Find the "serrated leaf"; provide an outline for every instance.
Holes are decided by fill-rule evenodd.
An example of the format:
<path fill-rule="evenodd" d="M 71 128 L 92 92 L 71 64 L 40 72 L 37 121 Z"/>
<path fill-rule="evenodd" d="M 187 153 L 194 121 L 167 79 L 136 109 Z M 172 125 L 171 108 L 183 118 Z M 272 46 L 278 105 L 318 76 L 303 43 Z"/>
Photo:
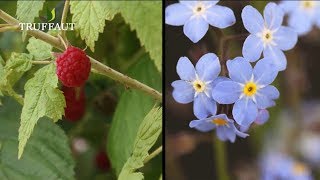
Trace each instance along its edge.
<path fill-rule="evenodd" d="M 17 158 L 18 148 L 18 132 L 21 110 L 21 106 L 5 97 L 4 102 L 5 106 L 0 107 L 0 151 L 0 179 L 5 180 L 33 180 L 56 179 L 61 179 L 70 180 L 74 179 L 74 168 L 75 164 L 69 146 L 68 139 L 63 130 L 62 130 L 51 121 L 46 118 L 41 119 L 41 120 L 35 128 L 28 145 L 25 149 L 24 156 L 19 161 Z"/>
<path fill-rule="evenodd" d="M 144 119 L 141 124 L 139 128 L 138 133 L 136 137 L 133 150 L 132 155 L 127 161 L 124 166 L 119 176 L 119 180 L 124 180 L 133 178 L 133 176 L 140 180 L 143 179 L 143 175 L 140 173 L 135 172 L 137 169 L 143 167 L 143 162 L 148 155 L 149 155 L 148 152 L 152 146 L 153 146 L 161 132 L 162 128 L 162 108 L 160 108 L 156 107 L 151 110 Z"/>
<path fill-rule="evenodd" d="M 16 10 L 17 19 L 22 22 L 27 23 L 33 23 L 35 17 L 38 17 L 40 9 L 41 10 L 42 10 L 45 0 L 27 0 L 29 1 L 22 0 L 18 0 L 17 3 L 17 12 Z"/>
<path fill-rule="evenodd" d="M 141 43 L 146 49 L 150 54 L 151 58 L 153 59 L 157 68 L 161 73 L 162 67 L 162 1 L 106 1 L 107 12 L 111 11 L 111 15 L 116 11 L 120 12 L 124 18 L 126 22 L 130 24 L 132 30 L 136 30 L 138 38 L 139 38 Z M 110 18 L 107 19 L 111 20 Z"/>
<path fill-rule="evenodd" d="M 38 17 L 40 9 L 41 10 L 42 10 L 45 0 L 27 0 L 29 1 L 22 0 L 18 0 L 17 3 L 17 10 L 16 12 L 17 18 L 20 22 L 29 23 L 33 23 L 35 17 Z M 25 31 L 24 29 L 22 32 L 22 39 L 25 40 L 27 33 L 26 29 Z"/>
<path fill-rule="evenodd" d="M 109 157 L 112 165 L 115 170 L 117 175 L 119 174 L 123 166 L 133 151 L 134 142 L 138 132 L 139 127 L 144 118 L 154 105 L 155 101 L 152 97 L 146 96 L 144 93 L 137 90 L 130 90 L 124 92 L 121 96 L 119 101 L 113 118 L 112 123 L 108 137 L 107 145 Z M 129 76 L 134 78 L 160 91 L 162 83 L 160 73 L 156 69 L 153 62 L 150 60 L 149 56 L 145 55 L 129 70 Z M 122 134 L 125 132 L 125 136 Z"/>
<path fill-rule="evenodd" d="M 18 94 L 14 91 L 13 87 L 15 84 L 22 76 L 25 72 L 31 69 L 32 65 L 32 55 L 27 54 L 23 53 L 12 53 L 11 56 L 4 66 L 2 71 L 0 71 L 0 90 L 4 93 L 8 95 L 13 97 L 15 99 L 21 104 L 23 104 L 23 100 L 22 96 Z"/>
<path fill-rule="evenodd" d="M 85 40 L 86 44 L 90 47 L 91 51 L 94 51 L 95 41 L 99 40 L 98 39 L 99 33 L 103 32 L 103 31 L 105 24 L 105 20 L 106 16 L 104 2 L 100 1 L 71 1 L 70 4 L 70 11 L 73 15 L 72 20 L 75 24 L 75 28 L 79 30 L 80 32 L 81 39 Z"/>
<path fill-rule="evenodd" d="M 46 116 L 50 118 L 55 122 L 61 118 L 64 113 L 64 109 L 66 105 L 64 96 L 62 92 L 58 88 L 57 90 L 58 79 L 55 72 L 55 64 L 50 64 L 40 69 L 35 73 L 33 78 L 28 81 L 25 86 L 25 92 L 24 105 L 22 110 L 21 119 L 21 124 L 19 130 L 19 146 L 18 157 L 20 158 L 24 150 L 26 144 L 36 124 L 40 118 Z"/>
<path fill-rule="evenodd" d="M 41 40 L 39 40 L 33 37 L 32 36 L 29 40 L 27 47 L 26 47 L 30 54 L 33 55 L 35 60 L 43 60 L 47 59 L 52 58 L 52 53 L 51 55 L 52 48 L 53 47 L 49 44 Z"/>

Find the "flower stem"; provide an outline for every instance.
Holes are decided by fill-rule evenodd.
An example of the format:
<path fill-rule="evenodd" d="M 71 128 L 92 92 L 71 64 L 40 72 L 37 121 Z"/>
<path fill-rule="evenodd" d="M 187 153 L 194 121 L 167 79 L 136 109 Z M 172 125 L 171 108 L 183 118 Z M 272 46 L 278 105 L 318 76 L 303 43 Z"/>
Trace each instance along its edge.
<path fill-rule="evenodd" d="M 162 152 L 162 146 L 159 147 L 154 151 L 147 157 L 145 159 L 143 162 L 145 164 L 155 157 L 156 156 Z"/>
<path fill-rule="evenodd" d="M 63 11 L 61 21 L 61 25 L 66 23 L 67 16 L 69 8 L 70 0 L 65 0 L 64 8 Z M 66 34 L 66 32 L 67 31 L 63 30 L 59 33 L 61 33 L 61 37 L 66 41 L 67 41 Z"/>
<path fill-rule="evenodd" d="M 114 80 L 118 81 L 122 83 L 128 87 L 139 90 L 155 98 L 157 101 L 162 102 L 162 94 L 156 90 L 140 82 L 121 73 L 101 63 L 93 58 L 89 56 L 87 56 L 91 59 L 92 68 L 96 70 L 102 74 Z M 57 48 L 57 49 L 64 50 L 64 46 L 62 42 L 57 38 L 51 35 L 41 31 L 37 30 L 28 30 L 27 33 L 32 36 L 43 41 L 48 43 Z M 6 22 L 10 24 L 16 25 L 19 24 L 19 21 L 8 14 L 1 10 L 0 11 L 0 18 L 4 20 Z"/>
<path fill-rule="evenodd" d="M 213 145 L 215 157 L 215 164 L 217 172 L 217 176 L 219 180 L 228 180 L 230 179 L 227 172 L 227 161 L 225 143 L 221 141 L 217 138 L 215 134 L 213 134 Z"/>

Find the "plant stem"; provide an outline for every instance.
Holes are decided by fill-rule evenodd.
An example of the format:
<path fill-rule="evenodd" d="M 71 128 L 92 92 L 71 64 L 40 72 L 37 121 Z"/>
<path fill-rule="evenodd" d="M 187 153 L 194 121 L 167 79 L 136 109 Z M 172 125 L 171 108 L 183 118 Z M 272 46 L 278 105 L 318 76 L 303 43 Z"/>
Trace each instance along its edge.
<path fill-rule="evenodd" d="M 114 80 L 118 81 L 122 83 L 128 87 L 140 90 L 145 93 L 153 97 L 160 102 L 162 102 L 162 94 L 156 90 L 140 82 L 121 73 L 101 63 L 93 58 L 89 56 L 88 57 L 90 58 L 92 67 L 93 68 L 102 74 Z M 37 30 L 28 30 L 27 33 L 32 36 L 36 38 L 44 41 L 61 50 L 64 50 L 64 46 L 62 42 L 57 38 L 41 31 Z M 15 25 L 19 24 L 19 21 L 8 14 L 1 10 L 0 11 L 0 18 L 7 22 L 7 23 Z"/>
<path fill-rule="evenodd" d="M 145 164 L 155 157 L 156 156 L 162 152 L 162 146 L 161 146 L 154 151 L 147 157 L 145 159 L 143 162 Z"/>
<path fill-rule="evenodd" d="M 227 172 L 227 165 L 225 149 L 225 143 L 219 140 L 214 133 L 213 140 L 213 146 L 215 154 L 215 164 L 217 172 L 218 180 L 228 180 L 230 179 Z"/>
<path fill-rule="evenodd" d="M 32 61 L 32 64 L 48 64 L 52 63 L 52 61 Z"/>
<path fill-rule="evenodd" d="M 69 8 L 70 2 L 70 0 L 65 0 L 64 8 L 63 11 L 61 21 L 61 25 L 66 23 L 67 16 Z M 66 35 L 66 31 L 64 30 L 63 30 L 60 32 L 63 39 L 67 42 L 68 42 L 67 39 Z"/>
<path fill-rule="evenodd" d="M 19 26 L 14 25 L 10 25 L 8 26 L 4 26 L 0 27 L 0 32 L 2 32 L 13 31 L 18 30 Z"/>

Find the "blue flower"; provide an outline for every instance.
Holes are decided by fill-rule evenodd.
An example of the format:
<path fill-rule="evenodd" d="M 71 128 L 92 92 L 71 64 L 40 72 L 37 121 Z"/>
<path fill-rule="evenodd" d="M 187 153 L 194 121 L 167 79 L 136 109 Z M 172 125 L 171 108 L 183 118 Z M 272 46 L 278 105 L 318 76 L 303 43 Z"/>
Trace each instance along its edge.
<path fill-rule="evenodd" d="M 219 83 L 213 88 L 212 92 L 212 96 L 214 100 L 220 104 L 230 104 L 234 103 L 232 114 L 234 119 L 239 125 L 244 126 L 248 126 L 257 118 L 258 114 L 258 109 L 265 109 L 275 105 L 274 100 L 279 97 L 279 91 L 275 87 L 270 85 L 274 80 L 279 72 L 275 68 L 274 64 L 270 63 L 270 59 L 264 58 L 257 62 L 254 68 L 252 68 L 251 64 L 245 59 L 241 57 L 238 57 L 233 60 L 227 60 L 227 66 L 229 73 L 230 81 L 223 81 Z"/>
<path fill-rule="evenodd" d="M 320 28 L 320 3 L 316 1 L 282 1 L 279 5 L 289 16 L 288 21 L 288 25 L 294 29 L 299 35 L 304 35 L 309 32 L 310 32 L 313 26 L 317 24 Z"/>
<path fill-rule="evenodd" d="M 270 152 L 266 154 L 264 154 L 260 163 L 261 171 L 261 179 L 264 180 L 284 179 L 297 180 L 312 180 L 313 178 L 308 167 L 303 163 L 295 160 L 291 157 L 285 154 L 281 153 L 274 151 L 276 152 Z"/>
<path fill-rule="evenodd" d="M 254 123 L 260 125 L 261 125 L 268 121 L 269 117 L 270 117 L 269 115 L 269 111 L 265 109 L 260 109 L 259 108 L 257 117 L 254 122 Z M 250 126 L 250 125 L 248 126 L 240 126 L 240 130 L 241 132 L 245 132 L 249 130 Z"/>
<path fill-rule="evenodd" d="M 228 141 L 234 142 L 236 138 L 236 134 L 237 135 L 241 137 L 244 138 L 248 136 L 248 134 L 240 132 L 234 125 L 234 121 L 230 119 L 224 114 L 221 114 L 217 115 L 202 119 L 198 120 L 194 120 L 190 122 L 189 126 L 198 130 L 202 132 L 207 132 L 213 129 L 216 129 L 216 133 L 219 139 L 223 141 L 230 140 Z"/>
<path fill-rule="evenodd" d="M 168 6 L 165 10 L 165 22 L 170 25 L 177 26 L 182 26 L 183 24 L 183 29 L 184 33 L 192 42 L 197 43 L 205 35 L 209 28 L 209 24 L 215 27 L 221 28 L 225 28 L 230 26 L 234 24 L 236 20 L 233 11 L 227 7 L 216 5 L 219 1 L 218 0 L 214 1 L 180 1 L 180 3 L 176 3 Z"/>
<path fill-rule="evenodd" d="M 195 69 L 188 57 L 181 57 L 178 62 L 176 68 L 179 76 L 182 80 L 177 80 L 172 83 L 173 88 L 173 97 L 177 102 L 185 104 L 189 103 L 194 101 L 193 107 L 195 116 L 198 118 L 205 118 L 211 114 L 216 114 L 217 108 L 216 102 L 212 98 L 211 93 L 214 81 L 218 76 L 221 70 L 220 63 L 217 56 L 213 53 L 207 53 L 201 57 L 197 63 Z"/>
<path fill-rule="evenodd" d="M 284 13 L 282 9 L 278 7 L 275 3 L 268 3 L 264 10 L 264 20 L 261 15 L 256 9 L 249 5 L 244 8 L 241 14 L 244 26 L 250 33 L 250 34 L 245 41 L 242 50 L 243 56 L 251 62 L 258 60 L 263 52 L 264 57 L 269 57 L 277 67 L 279 71 L 286 69 L 287 61 L 283 51 L 285 51 L 293 48 L 297 41 L 297 33 L 292 29 L 288 27 L 282 26 L 282 24 Z"/>

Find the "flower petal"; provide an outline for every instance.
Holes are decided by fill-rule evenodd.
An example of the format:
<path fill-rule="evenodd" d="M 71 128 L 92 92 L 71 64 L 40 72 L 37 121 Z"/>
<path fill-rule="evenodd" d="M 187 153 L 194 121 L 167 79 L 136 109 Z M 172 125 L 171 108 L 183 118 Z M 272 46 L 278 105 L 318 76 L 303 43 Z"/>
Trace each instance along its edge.
<path fill-rule="evenodd" d="M 220 139 L 222 141 L 226 141 L 228 139 L 225 132 L 225 129 L 221 127 L 217 127 L 219 128 L 216 128 L 216 132 L 218 139 Z"/>
<path fill-rule="evenodd" d="M 277 68 L 269 58 L 264 58 L 257 62 L 253 70 L 254 78 L 254 80 L 257 84 L 262 85 L 268 85 L 272 83 L 277 76 L 278 73 Z"/>
<path fill-rule="evenodd" d="M 259 108 L 257 109 L 265 109 L 271 107 L 275 105 L 273 100 L 264 94 L 262 93 L 257 93 L 255 97 L 257 107 Z"/>
<path fill-rule="evenodd" d="M 249 35 L 246 39 L 243 45 L 242 52 L 243 55 L 245 59 L 250 60 L 248 61 L 253 62 L 259 59 L 261 56 L 263 49 L 263 43 L 261 39 L 254 35 Z"/>
<path fill-rule="evenodd" d="M 271 85 L 269 85 L 263 88 L 259 89 L 259 93 L 263 94 L 269 98 L 274 100 L 279 98 L 280 94 L 277 88 Z"/>
<path fill-rule="evenodd" d="M 201 17 L 194 16 L 186 22 L 183 28 L 184 33 L 192 42 L 196 43 L 201 39 L 202 39 L 208 30 L 209 26 L 209 24 Z"/>
<path fill-rule="evenodd" d="M 179 1 L 180 3 L 186 6 L 191 9 L 192 9 L 196 6 L 199 1 L 190 1 L 186 0 L 188 1 Z"/>
<path fill-rule="evenodd" d="M 210 115 L 215 115 L 217 110 L 217 106 L 215 101 L 212 99 L 207 97 L 204 93 L 200 93 L 194 100 L 194 103 L 193 108 L 195 116 L 200 119 L 206 118 Z"/>
<path fill-rule="evenodd" d="M 269 47 L 265 48 L 263 52 L 264 56 L 271 60 L 272 62 L 276 67 L 277 71 L 281 71 L 285 70 L 287 65 L 287 61 L 285 56 L 283 52 L 279 49 L 276 47 L 267 46 Z"/>
<path fill-rule="evenodd" d="M 179 76 L 182 80 L 192 81 L 196 79 L 195 70 L 193 65 L 190 60 L 186 57 L 181 57 L 178 61 L 176 68 L 176 70 Z"/>
<path fill-rule="evenodd" d="M 264 21 L 261 15 L 256 9 L 249 5 L 247 5 L 247 6 L 243 8 L 241 15 L 244 26 L 250 33 L 255 34 L 262 31 L 264 27 Z"/>
<path fill-rule="evenodd" d="M 286 1 L 284 0 L 279 3 L 279 7 L 282 8 L 285 13 L 288 13 L 295 10 L 298 6 L 300 2 L 298 1 Z"/>
<path fill-rule="evenodd" d="M 250 99 L 244 98 L 241 99 L 235 102 L 232 113 L 235 121 L 240 125 L 243 126 L 249 126 L 256 118 L 258 113 L 258 109 L 256 104 Z"/>
<path fill-rule="evenodd" d="M 212 83 L 212 88 L 213 88 L 219 83 L 225 81 L 233 81 L 231 79 L 223 76 L 220 76 L 216 78 Z"/>
<path fill-rule="evenodd" d="M 230 26 L 234 24 L 236 21 L 235 16 L 233 12 L 230 8 L 222 6 L 216 5 L 214 6 L 212 6 L 208 9 L 207 10 L 205 15 L 206 19 L 207 22 L 211 25 L 215 27 L 221 28 L 225 28 Z"/>
<path fill-rule="evenodd" d="M 251 79 L 252 73 L 252 67 L 249 62 L 245 59 L 241 57 L 237 57 L 232 60 L 228 60 L 227 63 L 227 67 L 229 72 L 229 76 L 232 80 L 240 83 L 244 83 Z"/>
<path fill-rule="evenodd" d="M 297 34 L 292 28 L 281 26 L 278 31 L 275 32 L 274 36 L 274 40 L 278 47 L 282 50 L 287 50 L 291 49 L 296 45 L 298 38 Z"/>
<path fill-rule="evenodd" d="M 180 103 L 185 104 L 189 103 L 193 101 L 195 92 L 194 89 L 191 84 L 185 81 L 181 80 L 177 80 L 173 82 L 171 84 L 174 89 L 173 90 L 172 95 L 175 100 L 176 101 Z"/>
<path fill-rule="evenodd" d="M 199 77 L 202 81 L 210 81 L 216 78 L 219 74 L 221 70 L 220 62 L 219 61 L 217 56 L 213 53 L 207 53 L 200 58 L 196 65 L 196 71 Z"/>
<path fill-rule="evenodd" d="M 256 118 L 255 123 L 261 125 L 268 121 L 268 120 L 270 116 L 268 110 L 264 109 L 260 109 L 262 110 L 259 110 L 257 120 Z"/>
<path fill-rule="evenodd" d="M 176 26 L 180 26 L 185 24 L 191 17 L 193 13 L 191 9 L 184 5 L 180 3 L 176 3 L 166 7 L 165 12 L 165 23 L 171 25 Z"/>
<path fill-rule="evenodd" d="M 295 11 L 295 13 L 293 13 L 289 16 L 288 21 L 289 26 L 293 28 L 298 34 L 299 35 L 304 35 L 309 32 L 311 31 L 313 24 L 312 20 L 307 14 L 302 12 L 303 11 Z"/>
<path fill-rule="evenodd" d="M 215 125 L 213 123 L 209 122 L 208 121 L 207 119 L 204 119 L 200 120 L 194 120 L 189 123 L 189 126 L 192 128 L 194 128 L 202 132 L 207 132 L 215 128 Z"/>
<path fill-rule="evenodd" d="M 283 21 L 284 13 L 284 11 L 277 5 L 273 2 L 271 2 L 267 4 L 264 10 L 264 17 L 266 24 L 269 29 L 276 29 L 280 27 Z"/>
<path fill-rule="evenodd" d="M 237 83 L 233 81 L 224 81 L 219 83 L 213 88 L 212 92 L 212 96 L 214 100 L 220 104 L 231 104 L 238 100 L 240 96 L 242 91 L 242 87 Z"/>

